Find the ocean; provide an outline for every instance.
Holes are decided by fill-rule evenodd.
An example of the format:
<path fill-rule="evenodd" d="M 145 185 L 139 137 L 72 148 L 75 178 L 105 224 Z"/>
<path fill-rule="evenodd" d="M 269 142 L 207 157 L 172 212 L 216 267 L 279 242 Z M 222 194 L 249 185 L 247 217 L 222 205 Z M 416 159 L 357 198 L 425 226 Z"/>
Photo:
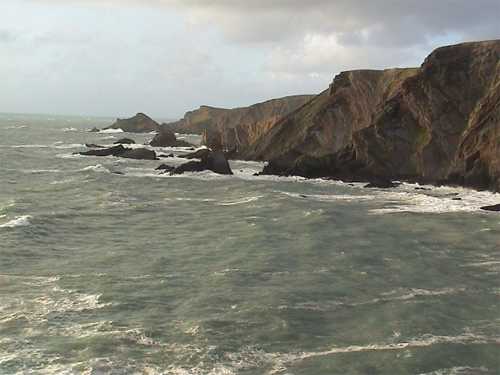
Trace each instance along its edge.
<path fill-rule="evenodd" d="M 177 157 L 153 162 L 106 157 L 87 157 L 72 154 L 85 149 L 84 143 L 109 144 L 126 135 L 141 144 L 151 139 L 153 134 L 89 133 L 87 129 L 109 125 L 113 119 L 3 114 L 0 118 L 0 374 L 116 374 L 231 375 L 434 374 L 500 374 L 500 214 L 479 210 L 481 206 L 500 203 L 500 194 L 447 187 L 421 187 L 409 184 L 385 190 L 363 188 L 362 184 L 253 175 L 264 167 L 260 162 L 231 161 L 235 176 L 221 176 L 208 172 L 177 176 L 161 175 L 154 169 L 163 162 L 179 165 L 184 160 Z M 187 150 L 164 148 L 161 152 L 181 154 Z M 184 136 L 187 141 L 196 142 L 200 137 Z"/>

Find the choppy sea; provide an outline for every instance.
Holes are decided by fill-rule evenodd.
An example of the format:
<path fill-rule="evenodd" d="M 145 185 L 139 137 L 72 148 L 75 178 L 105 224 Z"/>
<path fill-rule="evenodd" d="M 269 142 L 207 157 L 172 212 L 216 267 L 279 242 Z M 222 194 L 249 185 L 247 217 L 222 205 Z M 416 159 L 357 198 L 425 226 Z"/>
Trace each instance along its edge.
<path fill-rule="evenodd" d="M 405 374 L 438 375 L 500 374 L 500 214 L 478 210 L 483 205 L 500 203 L 500 194 L 445 187 L 428 187 L 406 184 L 390 190 L 366 189 L 360 184 L 252 175 L 262 169 L 262 163 L 231 161 L 235 176 L 221 176 L 208 172 L 178 176 L 159 175 L 154 169 L 162 162 L 177 164 L 184 162 L 178 157 L 157 161 L 140 161 L 107 157 L 85 157 L 72 154 L 84 149 L 84 143 L 109 144 L 126 135 L 141 144 L 152 138 L 153 134 L 89 133 L 88 128 L 109 125 L 112 119 L 0 114 L 0 374 L 87 374 L 258 375 Z M 180 155 L 185 149 L 158 149 Z M 195 136 L 183 136 L 195 143 Z"/>

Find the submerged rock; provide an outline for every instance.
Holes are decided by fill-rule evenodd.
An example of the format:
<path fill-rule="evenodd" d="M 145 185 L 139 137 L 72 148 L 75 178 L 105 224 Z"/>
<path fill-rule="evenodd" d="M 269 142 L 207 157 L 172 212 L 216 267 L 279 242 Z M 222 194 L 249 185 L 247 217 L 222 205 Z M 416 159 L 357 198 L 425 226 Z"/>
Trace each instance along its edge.
<path fill-rule="evenodd" d="M 100 132 L 100 129 L 96 127 L 91 128 L 93 129 L 88 130 L 88 132 Z"/>
<path fill-rule="evenodd" d="M 160 158 L 171 158 L 176 156 L 172 153 L 168 154 L 158 154 L 157 156 Z"/>
<path fill-rule="evenodd" d="M 481 207 L 481 210 L 497 212 L 500 212 L 500 204 L 496 204 L 498 205 L 494 205 Z"/>
<path fill-rule="evenodd" d="M 118 140 L 117 141 L 113 143 L 116 144 L 134 144 L 137 143 L 133 140 L 129 138 L 123 138 Z"/>
<path fill-rule="evenodd" d="M 88 148 L 105 148 L 105 146 L 94 144 L 90 144 L 86 143 L 85 146 Z"/>
<path fill-rule="evenodd" d="M 155 170 L 159 170 L 167 172 L 170 172 L 176 169 L 174 168 L 176 167 L 165 164 L 161 164 L 160 166 L 155 169 Z"/>
<path fill-rule="evenodd" d="M 363 187 L 368 188 L 382 188 L 380 189 L 393 188 L 397 187 L 401 184 L 398 182 L 394 182 L 388 179 L 375 179 Z"/>

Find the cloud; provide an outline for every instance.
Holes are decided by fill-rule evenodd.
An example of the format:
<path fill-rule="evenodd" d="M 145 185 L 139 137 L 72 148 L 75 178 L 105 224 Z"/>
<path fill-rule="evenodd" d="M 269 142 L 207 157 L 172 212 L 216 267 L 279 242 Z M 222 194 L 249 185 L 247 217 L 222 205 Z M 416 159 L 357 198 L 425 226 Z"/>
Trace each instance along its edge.
<path fill-rule="evenodd" d="M 0 43 L 10 43 L 14 42 L 17 38 L 17 34 L 9 30 L 0 30 Z"/>

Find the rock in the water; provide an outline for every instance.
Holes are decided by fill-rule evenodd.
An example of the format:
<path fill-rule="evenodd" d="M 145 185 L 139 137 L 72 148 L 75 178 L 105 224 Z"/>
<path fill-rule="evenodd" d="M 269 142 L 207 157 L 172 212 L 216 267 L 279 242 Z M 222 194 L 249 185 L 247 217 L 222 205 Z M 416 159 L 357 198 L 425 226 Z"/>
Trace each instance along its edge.
<path fill-rule="evenodd" d="M 494 205 L 481 207 L 481 209 L 487 211 L 500 212 L 500 204 L 496 204 L 498 205 Z"/>
<path fill-rule="evenodd" d="M 87 131 L 92 132 L 100 132 L 100 129 L 96 128 L 98 127 L 94 127 L 91 129 Z"/>
<path fill-rule="evenodd" d="M 134 117 L 127 119 L 119 119 L 112 125 L 104 129 L 121 129 L 125 132 L 138 133 L 143 133 L 156 132 L 161 130 L 160 125 L 155 121 L 148 116 L 142 113 L 137 113 Z"/>
<path fill-rule="evenodd" d="M 143 148 L 139 149 L 135 149 L 125 148 L 122 144 L 108 148 L 102 148 L 81 152 L 77 154 L 88 156 L 111 156 L 127 158 L 133 159 L 150 160 L 157 160 L 156 153 L 153 151 Z"/>
<path fill-rule="evenodd" d="M 144 148 L 140 148 L 138 149 L 126 149 L 124 150 L 126 151 L 119 155 L 120 157 L 132 159 L 147 160 L 158 160 L 155 151 L 149 150 Z"/>
<path fill-rule="evenodd" d="M 170 172 L 176 169 L 174 168 L 176 167 L 165 164 L 161 164 L 160 166 L 155 169 L 155 170 L 159 170 L 167 172 Z"/>
<path fill-rule="evenodd" d="M 94 144 L 90 144 L 86 143 L 85 146 L 88 148 L 105 148 L 105 146 Z"/>
<path fill-rule="evenodd" d="M 168 154 L 158 154 L 157 156 L 160 158 L 171 158 L 176 156 L 172 153 Z"/>
<path fill-rule="evenodd" d="M 180 158 L 191 159 L 202 159 L 207 157 L 210 152 L 211 154 L 211 150 L 207 148 L 202 148 L 202 149 L 195 151 L 195 152 L 183 155 L 179 155 Z"/>
<path fill-rule="evenodd" d="M 113 143 L 115 144 L 133 144 L 137 143 L 133 140 L 129 138 L 122 138 L 117 141 Z"/>
<path fill-rule="evenodd" d="M 182 140 L 178 140 L 173 132 L 167 128 L 162 127 L 158 134 L 156 135 L 150 143 L 151 146 L 156 147 L 190 147 L 190 144 Z"/>
<path fill-rule="evenodd" d="M 108 148 L 101 148 L 82 152 L 78 153 L 81 155 L 88 156 L 121 156 L 126 150 L 122 145 L 119 145 Z"/>
<path fill-rule="evenodd" d="M 397 187 L 401 184 L 400 183 L 396 183 L 388 179 L 375 179 L 363 187 L 368 188 L 383 188 L 381 189 L 389 188 L 393 188 Z"/>
<path fill-rule="evenodd" d="M 214 152 L 207 149 L 206 150 L 200 157 L 201 161 L 191 161 L 184 164 L 176 168 L 171 172 L 174 174 L 181 174 L 185 172 L 198 172 L 206 170 L 210 170 L 216 173 L 221 174 L 228 175 L 232 175 L 233 173 L 227 160 L 225 157 L 223 152 L 218 151 Z"/>

